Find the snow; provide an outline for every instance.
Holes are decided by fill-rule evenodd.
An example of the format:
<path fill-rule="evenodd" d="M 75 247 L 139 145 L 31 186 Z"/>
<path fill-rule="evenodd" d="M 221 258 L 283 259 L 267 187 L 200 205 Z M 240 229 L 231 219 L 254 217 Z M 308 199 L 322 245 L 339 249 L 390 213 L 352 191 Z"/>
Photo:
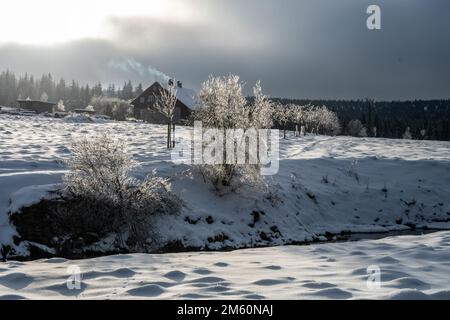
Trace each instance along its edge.
<path fill-rule="evenodd" d="M 52 191 L 57 191 L 62 186 L 58 184 L 49 184 L 47 185 L 34 185 L 25 187 L 20 189 L 12 194 L 10 198 L 10 205 L 7 210 L 9 212 L 20 212 L 21 207 L 27 207 L 39 202 L 40 199 L 51 199 L 56 197 L 56 194 L 52 194 Z"/>
<path fill-rule="evenodd" d="M 18 191 L 26 186 L 26 204 L 39 200 L 46 185 L 60 183 L 69 154 L 68 146 L 72 138 L 108 132 L 127 141 L 130 153 L 142 166 L 132 174 L 141 179 L 154 168 L 160 176 L 170 177 L 173 191 L 183 199 L 185 206 L 179 215 L 164 217 L 156 222 L 161 244 L 177 241 L 185 246 L 214 249 L 287 244 L 317 239 L 322 241 L 327 232 L 337 234 L 343 231 L 362 232 L 385 232 L 391 230 L 407 230 L 412 226 L 434 228 L 450 228 L 450 142 L 319 136 L 291 137 L 280 140 L 280 172 L 266 178 L 272 193 L 269 199 L 264 191 L 242 189 L 235 193 L 216 194 L 210 185 L 205 184 L 202 177 L 188 166 L 173 164 L 165 147 L 166 127 L 136 122 L 68 122 L 64 119 L 0 115 L 0 244 L 11 244 L 16 229 L 8 223 L 8 212 L 23 204 L 25 200 L 16 201 Z M 177 127 L 176 136 L 186 140 L 193 129 L 186 127 Z"/>
<path fill-rule="evenodd" d="M 94 259 L 72 260 L 56 258 L 27 262 L 10 261 L 0 264 L 0 299 L 209 299 L 450 299 L 450 283 L 447 278 L 450 271 L 450 231 L 443 231 L 420 236 L 400 236 L 374 240 L 340 243 L 331 243 L 306 246 L 286 246 L 238 250 L 230 252 L 207 252 L 164 254 L 132 254 L 108 256 Z M 380 271 L 380 287 L 367 286 L 368 266 L 378 266 Z M 80 289 L 68 289 L 67 282 L 72 270 L 81 271 Z"/>
<path fill-rule="evenodd" d="M 192 110 L 195 110 L 196 98 L 197 95 L 195 91 L 191 89 L 182 87 L 183 88 L 177 88 L 177 99 L 181 101 L 184 104 Z"/>
<path fill-rule="evenodd" d="M 68 146 L 72 138 L 107 132 L 128 141 L 130 154 L 142 165 L 133 174 L 140 179 L 155 168 L 158 175 L 170 177 L 172 188 L 186 203 L 180 215 L 164 217 L 155 222 L 159 231 L 161 244 L 177 240 L 186 246 L 214 249 L 287 244 L 297 241 L 325 240 L 326 232 L 338 234 L 342 231 L 363 232 L 385 232 L 391 230 L 407 230 L 411 227 L 450 228 L 450 142 L 318 136 L 280 138 L 280 172 L 266 179 L 272 193 L 269 199 L 264 191 L 245 189 L 218 195 L 190 166 L 173 164 L 165 148 L 165 127 L 136 122 L 71 121 L 37 116 L 29 117 L 1 114 L 0 122 L 0 245 L 12 245 L 18 254 L 27 255 L 26 245 L 15 246 L 12 240 L 17 230 L 9 224 L 8 213 L 50 196 L 66 171 L 64 162 L 69 156 Z M 101 299 L 128 298 L 164 298 L 297 299 L 301 298 L 328 299 L 450 299 L 450 283 L 447 279 L 450 271 L 450 230 L 422 235 L 389 237 L 384 239 L 320 244 L 308 246 L 284 246 L 236 250 L 229 252 L 202 252 L 159 254 L 128 254 L 73 261 L 59 258 L 26 262 L 10 261 L 0 264 L 0 299 L 97 298 Z M 70 290 L 67 286 L 68 270 L 76 265 L 82 272 L 81 290 Z M 381 271 L 381 288 L 367 288 L 368 266 L 378 266 Z M 191 128 L 177 126 L 176 135 L 183 140 L 190 136 Z M 33 243 L 49 252 L 54 249 Z"/>

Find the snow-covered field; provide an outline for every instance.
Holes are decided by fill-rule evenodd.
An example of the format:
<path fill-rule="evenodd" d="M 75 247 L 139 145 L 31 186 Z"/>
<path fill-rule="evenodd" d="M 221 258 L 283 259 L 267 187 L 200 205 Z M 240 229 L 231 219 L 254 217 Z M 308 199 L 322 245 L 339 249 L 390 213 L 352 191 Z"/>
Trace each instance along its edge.
<path fill-rule="evenodd" d="M 59 258 L 29 262 L 11 261 L 0 265 L 0 299 L 54 299 L 141 299 L 145 298 L 162 299 L 368 299 L 450 299 L 450 232 L 438 232 L 421 236 L 406 236 L 392 237 L 376 240 L 303 246 L 284 246 L 268 248 L 244 249 L 231 252 L 210 252 L 194 253 L 117 255 L 85 260 L 67 260 Z M 380 287 L 367 285 L 367 270 L 368 266 L 377 266 L 380 271 Z M 70 274 L 75 270 L 81 271 L 80 291 L 67 285 Z"/>
<path fill-rule="evenodd" d="M 278 174 L 267 179 L 272 195 L 268 200 L 266 192 L 243 190 L 218 196 L 196 171 L 185 165 L 173 165 L 165 148 L 165 127 L 133 122 L 80 123 L 74 120 L 33 117 L 1 116 L 0 122 L 0 243 L 11 243 L 14 230 L 8 223 L 7 212 L 27 202 L 38 200 L 42 190 L 39 185 L 59 183 L 65 171 L 63 161 L 69 157 L 68 146 L 72 138 L 107 131 L 128 141 L 130 152 L 142 166 L 134 175 L 143 177 L 154 168 L 159 175 L 170 177 L 173 190 L 186 202 L 182 213 L 177 216 L 163 217 L 158 225 L 161 242 L 180 241 L 183 245 L 202 248 L 245 247 L 257 245 L 282 244 L 318 238 L 327 232 L 338 233 L 342 231 L 367 232 L 409 229 L 411 226 L 445 228 L 450 227 L 450 146 L 449 142 L 318 136 L 292 137 L 280 142 L 280 169 Z M 178 127 L 177 136 L 186 138 L 191 134 L 190 128 Z"/>
<path fill-rule="evenodd" d="M 264 191 L 241 190 L 236 193 L 216 194 L 190 166 L 173 164 L 165 148 L 165 127 L 133 122 L 112 122 L 92 123 L 76 120 L 0 115 L 0 244 L 12 244 L 18 254 L 27 255 L 26 245 L 15 247 L 12 240 L 16 230 L 8 222 L 8 212 L 24 204 L 37 201 L 49 184 L 59 183 L 65 171 L 64 160 L 69 157 L 68 146 L 72 138 L 107 131 L 128 141 L 130 152 L 142 166 L 134 174 L 141 178 L 155 168 L 158 175 L 170 177 L 173 191 L 181 197 L 185 204 L 180 215 L 164 217 L 156 222 L 161 244 L 177 242 L 190 247 L 215 249 L 287 244 L 299 241 L 323 240 L 343 231 L 362 232 L 379 232 L 424 227 L 450 229 L 450 142 L 318 136 L 294 137 L 280 141 L 280 172 L 267 179 L 271 197 Z M 389 238 L 381 240 L 296 247 L 292 246 L 239 250 L 234 252 L 118 255 L 88 260 L 67 261 L 57 258 L 32 262 L 10 262 L 0 265 L 0 294 L 6 297 L 22 296 L 31 298 L 58 297 L 110 298 L 119 297 L 146 297 L 294 298 L 385 298 L 416 297 L 449 298 L 449 231 L 421 236 Z M 82 291 L 67 290 L 65 283 L 67 266 L 78 264 L 84 274 Z M 366 286 L 366 268 L 372 264 L 379 265 L 382 273 L 382 288 L 369 291 Z M 177 136 L 187 138 L 191 132 L 189 128 L 178 127 Z"/>

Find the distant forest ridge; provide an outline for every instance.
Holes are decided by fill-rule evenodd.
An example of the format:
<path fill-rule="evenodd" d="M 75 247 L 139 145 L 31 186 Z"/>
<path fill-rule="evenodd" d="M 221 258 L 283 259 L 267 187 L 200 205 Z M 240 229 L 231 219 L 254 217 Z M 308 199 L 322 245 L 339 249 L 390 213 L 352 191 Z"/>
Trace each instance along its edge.
<path fill-rule="evenodd" d="M 133 87 L 132 81 L 125 81 L 122 87 L 116 87 L 113 83 L 105 87 L 100 82 L 94 85 L 85 84 L 81 85 L 77 81 L 73 80 L 69 82 L 62 78 L 57 80 L 49 73 L 37 78 L 32 75 L 26 74 L 18 77 L 13 73 L 9 71 L 4 71 L 0 73 L 0 105 L 9 106 L 16 106 L 16 99 L 25 99 L 29 98 L 35 100 L 40 100 L 43 96 L 50 101 L 56 102 L 63 100 L 65 107 L 69 110 L 86 107 L 94 96 L 106 96 L 128 100 L 132 99 L 143 92 L 143 87 L 140 83 Z"/>
<path fill-rule="evenodd" d="M 360 100 L 319 100 L 297 99 L 273 98 L 272 100 L 285 105 L 289 104 L 325 106 L 337 113 L 342 127 L 341 134 L 348 134 L 347 125 L 352 120 L 359 120 L 366 129 L 367 135 L 388 138 L 402 138 L 408 130 L 413 139 L 443 140 L 450 141 L 450 99 L 444 100 L 384 101 Z M 50 74 L 45 74 L 38 78 L 28 74 L 17 76 L 12 71 L 2 71 L 0 75 L 0 105 L 7 106 L 17 106 L 16 99 L 40 99 L 44 96 L 50 101 L 57 102 L 62 99 L 67 110 L 86 107 L 94 96 L 103 96 L 119 98 L 125 100 L 133 99 L 144 91 L 142 84 L 133 85 L 132 81 L 125 81 L 123 86 L 116 87 L 113 83 L 105 87 L 100 83 L 93 85 L 80 85 L 75 79 L 68 82 L 64 78 L 56 79 Z"/>
<path fill-rule="evenodd" d="M 412 139 L 443 140 L 450 141 L 450 99 L 442 100 L 385 101 L 361 100 L 318 100 L 296 99 L 273 98 L 272 100 L 283 104 L 314 105 L 318 106 L 325 105 L 331 110 L 337 113 L 342 127 L 342 134 L 348 134 L 347 125 L 352 120 L 359 120 L 367 128 L 367 136 L 374 136 L 388 138 L 401 138 L 405 136 L 405 132 L 409 132 Z"/>

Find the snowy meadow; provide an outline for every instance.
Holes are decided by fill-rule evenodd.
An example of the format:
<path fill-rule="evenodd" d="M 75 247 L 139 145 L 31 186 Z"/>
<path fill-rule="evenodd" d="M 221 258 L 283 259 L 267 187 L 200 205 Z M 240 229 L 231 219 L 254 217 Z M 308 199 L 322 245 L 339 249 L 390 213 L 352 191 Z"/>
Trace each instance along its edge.
<path fill-rule="evenodd" d="M 0 244 L 11 247 L 12 256 L 27 258 L 37 253 L 52 256 L 56 249 L 27 239 L 18 239 L 18 231 L 9 218 L 10 214 L 49 196 L 48 192 L 60 184 L 67 170 L 66 163 L 70 156 L 69 145 L 74 138 L 94 136 L 103 131 L 127 142 L 129 152 L 139 165 L 131 174 L 140 180 L 150 172 L 169 180 L 171 191 L 184 202 L 179 213 L 157 217 L 152 221 L 158 235 L 147 249 L 151 254 L 119 254 L 91 259 L 73 260 L 54 258 L 26 262 L 10 261 L 0 264 L 0 294 L 2 298 L 232 298 L 263 299 L 334 298 L 341 299 L 364 298 L 449 298 L 450 285 L 446 279 L 450 270 L 448 251 L 450 233 L 445 231 L 423 235 L 402 236 L 352 242 L 339 242 L 354 233 L 431 229 L 446 229 L 450 227 L 450 147 L 448 142 L 322 136 L 318 135 L 295 136 L 289 131 L 286 139 L 280 138 L 279 174 L 266 178 L 267 189 L 258 190 L 242 188 L 235 192 L 217 193 L 192 166 L 174 164 L 166 147 L 166 127 L 138 122 L 91 121 L 85 118 L 62 119 L 1 115 L 0 123 Z M 114 253 L 115 248 L 109 236 L 88 245 L 90 251 L 97 255 Z M 82 280 L 80 289 L 68 290 L 67 281 L 72 266 L 79 268 Z M 370 266 L 379 266 L 381 286 L 374 288 L 367 285 Z M 176 253 L 160 254 L 156 252 L 234 249 L 251 248 L 227 252 Z M 190 138 L 193 128 L 177 126 L 177 135 L 181 140 Z M 303 246 L 282 246 L 278 245 L 324 242 L 336 242 Z"/>

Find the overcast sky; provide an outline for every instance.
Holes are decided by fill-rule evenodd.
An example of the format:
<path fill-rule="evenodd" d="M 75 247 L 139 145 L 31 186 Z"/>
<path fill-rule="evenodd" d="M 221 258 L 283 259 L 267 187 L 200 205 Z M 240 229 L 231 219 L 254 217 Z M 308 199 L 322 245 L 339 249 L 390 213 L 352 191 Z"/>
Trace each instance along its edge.
<path fill-rule="evenodd" d="M 128 79 L 148 85 L 166 75 L 180 79 L 187 86 L 197 89 L 209 74 L 218 75 L 237 73 L 247 84 L 248 89 L 257 79 L 261 79 L 264 91 L 271 96 L 307 98 L 371 98 L 380 99 L 450 98 L 450 1 L 446 0 L 276 0 L 130 0 L 88 1 L 17 0 L 2 3 L 0 25 L 0 69 L 9 69 L 18 73 L 31 73 L 37 75 L 47 72 L 82 82 L 122 83 Z M 381 6 L 381 30 L 368 30 L 366 26 L 366 9 L 371 3 Z"/>

